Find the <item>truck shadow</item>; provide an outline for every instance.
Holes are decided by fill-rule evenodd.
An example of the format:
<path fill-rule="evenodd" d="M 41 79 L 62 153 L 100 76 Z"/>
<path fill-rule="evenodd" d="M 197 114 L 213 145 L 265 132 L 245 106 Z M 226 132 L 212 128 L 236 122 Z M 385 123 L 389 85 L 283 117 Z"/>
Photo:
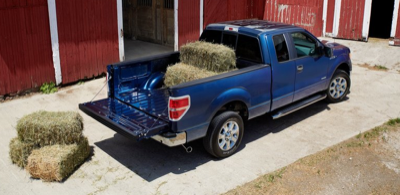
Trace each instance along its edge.
<path fill-rule="evenodd" d="M 174 147 L 170 148 L 152 140 L 145 140 L 137 142 L 115 133 L 114 137 L 95 143 L 95 145 L 126 167 L 147 181 L 152 181 L 169 173 L 180 174 L 195 170 L 197 167 L 210 161 L 219 161 L 207 153 L 203 147 L 201 139 L 187 145 L 193 147 L 193 152 L 188 154 L 182 146 Z M 271 115 L 264 115 L 247 122 L 245 125 L 245 134 L 238 152 L 244 149 L 247 144 L 271 133 L 278 133 L 301 121 L 319 113 L 325 110 L 330 110 L 329 105 L 323 101 L 276 120 L 272 120 Z"/>

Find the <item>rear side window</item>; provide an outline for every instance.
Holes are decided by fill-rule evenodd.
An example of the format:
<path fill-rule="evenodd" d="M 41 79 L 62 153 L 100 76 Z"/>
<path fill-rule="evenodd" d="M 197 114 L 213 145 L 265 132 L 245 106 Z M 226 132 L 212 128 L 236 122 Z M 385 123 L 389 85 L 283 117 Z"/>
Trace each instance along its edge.
<path fill-rule="evenodd" d="M 212 30 L 204 30 L 200 38 L 200 41 L 204 41 L 219 44 L 223 44 L 236 50 L 236 54 L 237 58 L 254 62 L 258 63 L 262 63 L 262 59 L 259 41 L 256 38 L 240 34 L 224 33 L 222 31 Z"/>
<path fill-rule="evenodd" d="M 277 35 L 273 36 L 273 40 L 276 53 L 278 61 L 278 62 L 282 62 L 290 60 L 289 59 L 289 54 L 287 44 L 285 39 L 282 33 L 281 35 Z"/>
<path fill-rule="evenodd" d="M 222 44 L 223 44 L 231 48 L 235 49 L 236 44 L 236 40 L 237 36 L 234 34 L 230 34 L 224 33 L 223 36 Z"/>
<path fill-rule="evenodd" d="M 203 41 L 213 43 L 219 43 L 217 44 L 221 43 L 222 32 L 221 31 L 209 30 L 204 30 L 200 38 L 200 41 Z"/>
<path fill-rule="evenodd" d="M 258 39 L 251 37 L 243 35 L 239 35 L 238 40 L 236 52 L 237 59 L 238 58 L 246 60 L 253 61 L 258 63 L 262 63 L 261 53 L 260 51 L 260 47 Z"/>

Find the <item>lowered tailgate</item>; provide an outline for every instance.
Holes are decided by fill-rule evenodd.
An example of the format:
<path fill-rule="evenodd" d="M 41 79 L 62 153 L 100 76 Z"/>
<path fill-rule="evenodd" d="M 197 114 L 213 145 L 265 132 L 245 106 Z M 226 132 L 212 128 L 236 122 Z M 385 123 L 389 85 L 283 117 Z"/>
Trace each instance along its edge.
<path fill-rule="evenodd" d="M 121 96 L 116 98 L 108 98 L 91 102 L 84 103 L 79 105 L 79 108 L 84 112 L 98 121 L 117 132 L 126 136 L 135 138 L 139 140 L 153 136 L 168 131 L 168 123 L 167 105 L 168 100 L 165 91 L 153 91 L 146 90 L 138 92 L 133 92 L 125 94 L 121 94 Z"/>

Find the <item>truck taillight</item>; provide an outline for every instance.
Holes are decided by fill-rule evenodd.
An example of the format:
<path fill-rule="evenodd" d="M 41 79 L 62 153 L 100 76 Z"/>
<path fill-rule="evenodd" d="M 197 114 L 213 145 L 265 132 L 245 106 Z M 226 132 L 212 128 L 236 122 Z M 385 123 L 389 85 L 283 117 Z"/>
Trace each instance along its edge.
<path fill-rule="evenodd" d="M 172 121 L 179 121 L 186 113 L 189 110 L 190 106 L 190 96 L 188 95 L 184 96 L 178 97 L 170 97 L 169 100 L 168 108 L 169 114 L 169 119 Z"/>

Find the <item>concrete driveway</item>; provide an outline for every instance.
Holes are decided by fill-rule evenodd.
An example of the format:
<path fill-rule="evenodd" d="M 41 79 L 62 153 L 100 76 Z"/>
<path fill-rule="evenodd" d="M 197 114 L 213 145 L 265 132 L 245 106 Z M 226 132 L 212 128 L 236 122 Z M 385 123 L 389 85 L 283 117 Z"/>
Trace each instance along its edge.
<path fill-rule="evenodd" d="M 24 97 L 0 104 L 0 122 L 1 126 L 0 147 L 0 194 L 72 194 L 76 195 L 83 194 L 216 194 L 225 192 L 237 186 L 255 179 L 259 175 L 268 173 L 291 163 L 298 159 L 321 150 L 381 124 L 391 118 L 400 117 L 400 75 L 397 70 L 383 71 L 377 71 L 354 65 L 352 75 L 352 86 L 351 93 L 346 101 L 336 104 L 318 103 L 277 120 L 271 120 L 269 116 L 262 116 L 247 123 L 245 129 L 245 135 L 240 149 L 237 154 L 222 160 L 217 160 L 208 155 L 199 141 L 189 144 L 195 150 L 188 155 L 182 147 L 168 148 L 149 139 L 138 143 L 117 134 L 81 112 L 85 122 L 85 134 L 93 147 L 94 155 L 63 183 L 48 183 L 38 180 L 30 179 L 29 174 L 11 163 L 8 154 L 9 150 L 8 146 L 10 139 L 16 136 L 15 128 L 17 120 L 26 114 L 39 110 L 62 111 L 71 110 L 78 111 L 78 103 L 90 101 L 97 92 L 105 83 L 105 79 L 93 80 L 84 84 L 64 88 L 55 94 L 49 95 L 36 94 L 29 97 Z M 367 46 L 374 47 L 373 43 L 369 44 L 354 42 L 350 42 L 358 52 Z M 103 90 L 96 99 L 106 97 L 106 90 Z M 400 57 L 400 48 L 396 48 L 395 54 Z M 384 59 L 385 54 L 374 53 Z M 354 59 L 360 64 L 363 58 Z M 395 65 L 400 62 L 389 62 Z"/>

